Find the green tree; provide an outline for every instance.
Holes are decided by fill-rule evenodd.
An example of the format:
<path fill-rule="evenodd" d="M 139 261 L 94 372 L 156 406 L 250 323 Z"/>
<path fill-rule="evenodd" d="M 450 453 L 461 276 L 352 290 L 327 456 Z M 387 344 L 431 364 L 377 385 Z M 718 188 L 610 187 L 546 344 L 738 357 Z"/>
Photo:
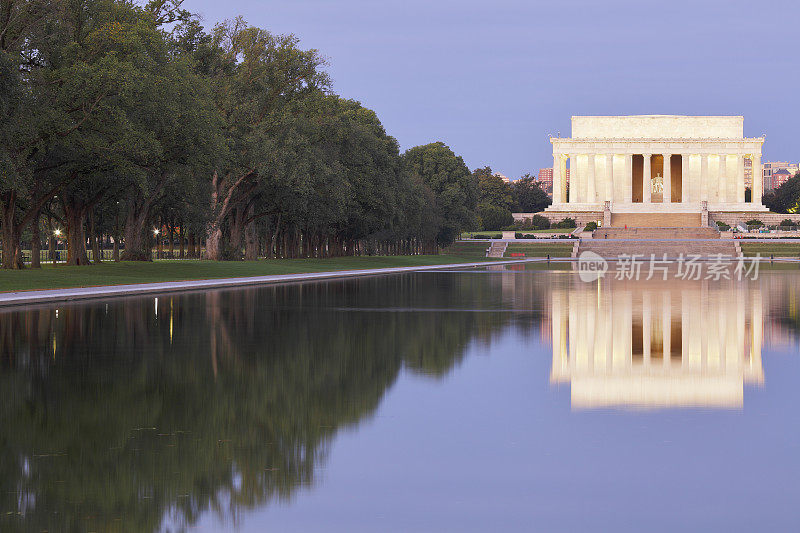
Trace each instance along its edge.
<path fill-rule="evenodd" d="M 551 199 L 541 187 L 539 182 L 535 178 L 529 174 L 525 174 L 522 178 L 513 182 L 512 188 L 514 199 L 514 212 L 534 213 L 542 211 L 552 203 Z"/>
<path fill-rule="evenodd" d="M 211 175 L 210 215 L 206 235 L 207 254 L 210 259 L 222 259 L 225 255 L 222 241 L 225 224 L 239 202 L 246 199 L 258 186 L 258 179 L 272 175 L 269 165 L 277 152 L 276 143 L 287 118 L 290 106 L 310 94 L 328 89 L 330 82 L 328 76 L 321 68 L 326 63 L 317 50 L 301 50 L 294 35 L 274 35 L 265 30 L 250 26 L 240 18 L 217 25 L 212 34 L 212 45 L 220 59 L 213 80 L 216 105 L 222 115 L 228 144 L 231 148 L 228 158 L 221 162 Z"/>
<path fill-rule="evenodd" d="M 431 189 L 435 197 L 435 203 L 430 206 L 441 223 L 436 240 L 441 247 L 453 242 L 460 232 L 475 226 L 476 220 L 474 212 L 477 204 L 477 185 L 474 177 L 465 164 L 460 156 L 456 156 L 448 146 L 441 142 L 436 142 L 427 145 L 419 146 L 407 150 L 402 157 L 404 168 L 409 175 L 419 180 Z"/>
<path fill-rule="evenodd" d="M 796 213 L 800 212 L 800 172 L 789 179 L 776 189 L 763 195 L 762 202 L 769 210 L 778 213 Z"/>
<path fill-rule="evenodd" d="M 478 209 L 478 214 L 481 221 L 482 230 L 500 230 L 513 224 L 513 217 L 511 211 L 494 205 L 480 205 Z"/>
<path fill-rule="evenodd" d="M 505 182 L 497 175 L 492 173 L 491 168 L 487 166 L 473 171 L 473 176 L 476 181 L 478 188 L 478 206 L 493 206 L 507 211 L 511 210 L 514 204 L 514 199 L 511 185 Z"/>

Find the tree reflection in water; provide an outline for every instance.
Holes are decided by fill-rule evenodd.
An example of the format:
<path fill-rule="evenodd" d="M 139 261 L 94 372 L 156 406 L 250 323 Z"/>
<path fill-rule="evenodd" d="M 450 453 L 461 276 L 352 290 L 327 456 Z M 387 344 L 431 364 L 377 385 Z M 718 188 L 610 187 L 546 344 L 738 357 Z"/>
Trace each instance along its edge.
<path fill-rule="evenodd" d="M 515 316 L 501 311 L 500 276 L 417 274 L 320 283 L 220 291 L 153 298 L 137 298 L 0 313 L 0 426 L 0 528 L 4 530 L 51 530 L 142 531 L 162 529 L 167 524 L 190 525 L 208 511 L 234 523 L 242 510 L 290 498 L 298 486 L 311 485 L 336 432 L 369 416 L 404 367 L 416 373 L 437 377 L 446 375 L 462 359 L 467 345 L 475 339 L 487 341 Z M 528 311 L 525 330 L 541 321 L 541 308 Z"/>

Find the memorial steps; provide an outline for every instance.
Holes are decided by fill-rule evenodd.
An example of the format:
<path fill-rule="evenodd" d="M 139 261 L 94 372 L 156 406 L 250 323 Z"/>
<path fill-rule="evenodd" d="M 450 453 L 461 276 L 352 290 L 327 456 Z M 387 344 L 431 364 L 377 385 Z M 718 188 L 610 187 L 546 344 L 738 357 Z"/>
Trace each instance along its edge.
<path fill-rule="evenodd" d="M 636 237 L 628 238 L 619 237 L 606 239 L 581 239 L 578 250 L 578 258 L 583 252 L 591 251 L 606 259 L 615 259 L 624 255 L 635 255 L 642 256 L 642 259 L 649 260 L 653 255 L 657 259 L 662 259 L 666 253 L 666 259 L 678 259 L 682 254 L 684 258 L 691 255 L 698 255 L 704 258 L 709 258 L 713 259 L 720 255 L 734 258 L 739 256 L 734 240 L 702 237 L 691 238 L 687 237 L 667 239 L 662 236 L 669 232 L 665 228 L 660 239 Z"/>
<path fill-rule="evenodd" d="M 492 242 L 486 253 L 486 257 L 493 258 L 503 258 L 508 245 L 508 243 L 504 241 L 496 241 Z"/>
<path fill-rule="evenodd" d="M 618 228 L 631 227 L 650 228 L 701 228 L 701 213 L 611 213 L 611 226 Z"/>
<path fill-rule="evenodd" d="M 627 228 L 611 227 L 609 228 L 599 228 L 593 232 L 593 239 L 655 239 L 659 240 L 668 239 L 720 239 L 719 231 L 711 227 L 631 227 Z"/>

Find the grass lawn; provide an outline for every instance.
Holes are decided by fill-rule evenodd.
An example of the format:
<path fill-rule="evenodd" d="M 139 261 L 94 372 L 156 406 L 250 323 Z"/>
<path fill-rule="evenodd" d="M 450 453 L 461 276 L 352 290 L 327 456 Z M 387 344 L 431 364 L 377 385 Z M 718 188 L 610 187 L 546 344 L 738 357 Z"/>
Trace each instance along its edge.
<path fill-rule="evenodd" d="M 800 243 L 773 242 L 765 243 L 759 242 L 749 243 L 740 241 L 742 252 L 745 256 L 754 256 L 759 253 L 762 257 L 768 257 L 773 254 L 776 257 L 791 257 L 796 258 L 800 257 Z"/>
<path fill-rule="evenodd" d="M 449 255 L 442 255 L 348 257 L 317 259 L 264 260 L 244 262 L 220 262 L 193 260 L 142 262 L 106 262 L 99 265 L 80 266 L 46 265 L 39 269 L 28 269 L 17 271 L 0 270 L 0 292 L 23 290 L 46 289 L 188 280 L 243 277 L 269 275 L 380 268 L 431 265 L 472 262 L 486 260 L 482 255 Z"/>
<path fill-rule="evenodd" d="M 560 243 L 510 243 L 506 250 L 505 256 L 509 258 L 511 253 L 525 253 L 526 257 L 544 257 L 549 254 L 552 257 L 570 257 L 574 244 L 574 242 Z"/>
<path fill-rule="evenodd" d="M 525 234 L 549 233 L 560 234 L 572 233 L 576 228 L 553 228 L 551 229 L 538 229 L 518 230 L 514 230 L 515 232 Z M 503 231 L 490 231 L 479 231 L 461 232 L 461 238 L 470 238 L 475 235 L 494 235 L 501 234 Z"/>
<path fill-rule="evenodd" d="M 487 248 L 490 246 L 486 241 L 457 241 L 445 249 L 445 253 L 450 256 L 456 256 L 462 258 L 481 258 L 485 257 Z"/>

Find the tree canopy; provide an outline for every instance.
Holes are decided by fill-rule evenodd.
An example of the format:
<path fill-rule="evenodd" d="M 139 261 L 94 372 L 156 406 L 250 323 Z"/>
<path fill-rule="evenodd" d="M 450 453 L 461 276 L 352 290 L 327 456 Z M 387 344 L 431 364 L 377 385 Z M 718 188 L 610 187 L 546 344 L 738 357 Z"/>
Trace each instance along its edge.
<path fill-rule="evenodd" d="M 476 225 L 475 210 L 477 203 L 477 190 L 476 181 L 461 157 L 456 155 L 448 146 L 441 142 L 436 142 L 406 150 L 402 157 L 403 169 L 420 183 L 432 190 L 435 202 L 430 207 L 441 222 L 436 238 L 440 246 L 452 243 L 461 231 Z"/>
<path fill-rule="evenodd" d="M 541 212 L 551 204 L 552 200 L 542 188 L 537 180 L 529 174 L 525 174 L 523 177 L 513 182 L 512 189 L 514 200 L 514 210 L 517 212 L 532 213 Z"/>
<path fill-rule="evenodd" d="M 800 212 L 800 172 L 794 176 L 790 178 L 779 187 L 763 195 L 762 202 L 769 210 L 778 213 L 796 213 Z"/>
<path fill-rule="evenodd" d="M 118 259 L 150 260 L 153 246 L 178 237 L 182 256 L 232 260 L 280 257 L 320 257 L 361 254 L 434 253 L 477 224 L 479 208 L 504 211 L 545 205 L 536 188 L 505 184 L 486 167 L 470 172 L 462 158 L 440 141 L 401 152 L 397 141 L 386 132 L 375 112 L 333 92 L 325 58 L 320 51 L 303 47 L 296 36 L 275 34 L 235 16 L 208 29 L 178 0 L 1 0 L 0 5 L 0 217 L 3 268 L 23 268 L 23 251 L 31 250 L 30 265 L 39 266 L 39 251 L 45 239 L 53 246 L 54 233 L 65 238 L 68 264 L 81 265 L 102 260 L 98 244 L 113 241 Z"/>

